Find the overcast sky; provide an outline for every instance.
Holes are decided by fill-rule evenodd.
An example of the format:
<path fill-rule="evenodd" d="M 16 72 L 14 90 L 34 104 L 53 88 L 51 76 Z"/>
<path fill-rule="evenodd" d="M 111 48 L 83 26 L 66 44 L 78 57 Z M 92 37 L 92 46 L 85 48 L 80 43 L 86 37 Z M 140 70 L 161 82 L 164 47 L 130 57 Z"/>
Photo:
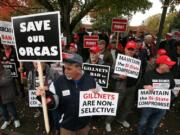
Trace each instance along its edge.
<path fill-rule="evenodd" d="M 130 23 L 131 26 L 136 26 L 141 25 L 144 20 L 150 16 L 151 16 L 158 13 L 162 13 L 162 5 L 160 1 L 158 0 L 148 0 L 151 1 L 153 4 L 151 8 L 145 12 L 145 14 L 140 13 L 142 12 L 136 12 L 138 13 L 134 14 Z M 179 11 L 180 7 L 180 6 L 178 6 L 177 8 Z"/>

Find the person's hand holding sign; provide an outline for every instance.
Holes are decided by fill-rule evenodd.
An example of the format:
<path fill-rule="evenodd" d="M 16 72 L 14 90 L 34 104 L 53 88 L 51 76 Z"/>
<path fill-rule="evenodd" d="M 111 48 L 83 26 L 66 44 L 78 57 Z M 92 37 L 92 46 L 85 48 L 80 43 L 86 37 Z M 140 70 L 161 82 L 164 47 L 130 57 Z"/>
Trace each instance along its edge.
<path fill-rule="evenodd" d="M 145 85 L 144 88 L 145 89 L 152 91 L 154 91 L 154 89 L 152 85 Z"/>
<path fill-rule="evenodd" d="M 127 75 L 119 75 L 119 78 L 123 80 L 127 79 Z"/>
<path fill-rule="evenodd" d="M 103 91 L 102 87 L 98 84 L 96 84 L 96 88 L 93 89 L 89 89 L 89 91 L 91 91 L 96 94 L 97 93 L 102 92 Z"/>
<path fill-rule="evenodd" d="M 36 90 L 36 94 L 37 96 L 41 96 L 45 95 L 45 91 L 49 90 L 48 89 L 47 85 L 46 87 L 45 85 L 42 89 L 42 87 L 38 87 Z M 46 102 L 47 104 L 51 102 L 51 99 L 50 98 L 46 98 Z"/>
<path fill-rule="evenodd" d="M 99 93 L 99 89 L 98 91 L 95 87 L 95 89 L 89 89 L 89 91 L 91 91 L 96 94 L 97 93 Z"/>

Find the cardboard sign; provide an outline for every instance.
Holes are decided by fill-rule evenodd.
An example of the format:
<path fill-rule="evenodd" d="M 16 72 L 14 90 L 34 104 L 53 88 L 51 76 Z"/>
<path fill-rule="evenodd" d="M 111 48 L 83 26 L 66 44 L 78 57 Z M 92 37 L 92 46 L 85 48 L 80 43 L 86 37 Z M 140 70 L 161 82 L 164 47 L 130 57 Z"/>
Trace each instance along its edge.
<path fill-rule="evenodd" d="M 164 109 L 168 109 L 170 108 L 171 94 L 171 90 L 169 90 L 155 89 L 154 91 L 150 91 L 145 89 L 142 89 L 138 91 L 138 108 L 153 108 Z"/>
<path fill-rule="evenodd" d="M 12 17 L 12 20 L 15 38 L 16 44 L 16 50 L 19 62 L 20 61 L 39 61 L 43 62 L 62 61 L 61 45 L 60 30 L 60 16 L 59 12 L 51 12 L 47 13 L 44 13 L 29 15 L 24 16 Z"/>
<path fill-rule="evenodd" d="M 156 89 L 169 89 L 170 87 L 170 80 L 168 79 L 154 79 L 152 80 L 153 86 L 153 88 Z"/>
<path fill-rule="evenodd" d="M 174 91 L 175 90 L 180 91 L 180 79 L 174 79 L 175 83 Z"/>
<path fill-rule="evenodd" d="M 95 64 L 90 64 L 84 63 L 83 66 L 83 70 L 95 79 L 98 84 L 103 88 L 108 88 L 109 77 L 110 71 L 110 66 L 101 65 Z"/>
<path fill-rule="evenodd" d="M 15 78 L 18 77 L 17 68 L 15 63 L 7 63 L 9 64 L 4 63 L 3 66 L 5 69 L 9 69 L 11 72 L 11 76 Z"/>
<path fill-rule="evenodd" d="M 112 32 L 125 32 L 127 29 L 128 20 L 126 19 L 121 19 L 116 18 L 112 19 L 112 24 L 111 28 Z"/>
<path fill-rule="evenodd" d="M 4 21 L 0 21 L 0 31 L 1 43 L 7 45 L 15 45 L 15 42 L 13 32 L 12 26 L 11 22 Z"/>
<path fill-rule="evenodd" d="M 94 46 L 97 46 L 98 44 L 99 37 L 96 35 L 89 36 L 85 35 L 84 38 L 84 48 L 90 48 Z"/>
<path fill-rule="evenodd" d="M 90 91 L 81 91 L 80 94 L 79 115 L 79 117 L 88 116 L 99 116 L 103 115 L 110 116 L 116 116 L 117 107 L 118 99 L 118 93 L 105 92 L 95 93 L 94 93 Z"/>
<path fill-rule="evenodd" d="M 127 56 L 120 54 L 118 54 L 116 61 L 115 69 L 114 72 L 115 74 L 126 75 L 129 77 L 136 78 L 138 78 L 141 64 L 141 61 L 137 59 Z"/>
<path fill-rule="evenodd" d="M 42 106 L 41 103 L 37 100 L 36 91 L 37 90 L 29 90 L 29 107 L 41 107 Z"/>

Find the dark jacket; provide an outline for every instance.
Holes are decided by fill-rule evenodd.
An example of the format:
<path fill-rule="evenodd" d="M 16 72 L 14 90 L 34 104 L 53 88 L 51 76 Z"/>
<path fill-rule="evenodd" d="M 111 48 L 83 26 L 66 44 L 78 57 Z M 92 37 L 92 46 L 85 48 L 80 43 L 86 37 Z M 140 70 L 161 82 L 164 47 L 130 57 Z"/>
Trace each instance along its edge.
<path fill-rule="evenodd" d="M 171 60 L 176 61 L 176 66 L 175 64 L 172 70 L 172 74 L 173 73 L 175 79 L 180 79 L 180 55 L 176 54 L 177 55 L 171 58 L 173 59 Z"/>
<path fill-rule="evenodd" d="M 103 55 L 103 59 L 102 57 L 103 60 L 105 65 L 113 66 L 111 65 L 113 65 L 113 57 L 111 53 L 108 49 L 104 49 L 106 50 L 99 55 Z"/>
<path fill-rule="evenodd" d="M 0 95 L 2 104 L 6 104 L 14 101 L 15 99 L 15 94 L 16 96 L 15 92 L 16 90 L 15 83 L 12 77 L 11 76 L 11 71 L 9 70 L 3 69 L 5 70 L 1 73 L 3 74 L 0 74 Z"/>
<path fill-rule="evenodd" d="M 61 76 L 55 81 L 53 83 L 50 87 L 50 91 L 55 94 L 59 97 L 59 104 L 57 108 L 59 115 L 61 115 L 61 120 L 59 120 L 60 124 L 61 127 L 72 131 L 76 131 L 83 128 L 89 124 L 91 117 L 79 117 L 79 101 L 80 91 L 89 91 L 87 90 L 96 88 L 96 83 L 94 79 L 85 73 L 84 73 L 80 80 L 77 82 L 67 79 L 67 77 L 65 75 Z"/>

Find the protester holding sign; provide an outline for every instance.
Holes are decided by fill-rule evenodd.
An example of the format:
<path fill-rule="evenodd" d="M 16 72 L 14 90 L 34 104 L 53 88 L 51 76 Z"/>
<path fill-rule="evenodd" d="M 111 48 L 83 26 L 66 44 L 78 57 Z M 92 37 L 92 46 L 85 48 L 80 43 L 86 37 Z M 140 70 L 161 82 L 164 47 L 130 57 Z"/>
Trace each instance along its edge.
<path fill-rule="evenodd" d="M 152 91 L 155 89 L 159 89 L 159 91 L 163 91 L 163 89 L 173 89 L 173 88 L 175 85 L 174 81 L 173 76 L 170 72 L 170 70 L 175 63 L 175 62 L 170 59 L 167 55 L 163 55 L 156 59 L 156 69 L 150 71 L 145 74 L 142 85 L 144 89 L 146 89 L 150 91 Z M 147 135 L 153 135 L 155 130 L 157 127 L 160 121 L 164 116 L 166 114 L 166 110 L 153 108 L 145 108 L 141 109 L 141 117 L 139 123 L 138 129 L 138 133 L 141 135 L 142 135 L 145 131 Z M 146 131 L 145 129 L 146 126 Z"/>
<path fill-rule="evenodd" d="M 15 90 L 16 88 L 14 84 L 15 84 L 13 79 L 12 79 L 10 70 L 4 69 L 2 64 L 0 62 L 0 92 L 1 102 L 0 106 L 2 109 L 2 114 L 4 118 L 4 122 L 2 126 L 1 125 L 1 129 L 6 129 L 9 124 L 10 126 L 10 123 L 9 112 L 7 108 L 9 108 L 11 113 L 12 113 L 14 122 L 15 129 L 16 128 L 20 127 L 20 122 L 19 122 L 17 113 L 15 105 Z"/>
<path fill-rule="evenodd" d="M 115 91 L 119 93 L 118 110 L 116 121 L 121 124 L 125 127 L 130 127 L 130 125 L 126 120 L 127 117 L 133 105 L 135 99 L 137 80 L 139 79 L 132 78 L 125 75 L 121 75 L 113 74 L 113 78 L 116 79 L 115 87 Z M 135 54 L 136 44 L 137 43 L 133 41 L 129 41 L 126 45 L 125 50 L 125 55 L 133 58 Z M 106 120 L 106 131 L 111 132 L 111 125 L 110 125 L 114 119 L 114 117 L 108 117 Z"/>
<path fill-rule="evenodd" d="M 100 58 L 104 61 L 105 65 L 107 65 L 112 66 L 113 64 L 113 58 L 111 53 L 107 48 L 107 44 L 105 40 L 100 40 L 98 43 L 98 45 L 100 49 Z"/>
<path fill-rule="evenodd" d="M 156 59 L 161 56 L 163 55 L 167 55 L 167 51 L 164 49 L 160 49 L 157 51 L 157 55 L 149 60 L 147 63 L 146 72 L 147 72 L 151 70 L 155 69 L 156 63 Z"/>
<path fill-rule="evenodd" d="M 43 77 L 45 81 L 44 80 L 45 84 L 44 84 L 47 90 L 48 90 L 48 88 L 52 82 L 58 78 L 59 76 L 58 72 L 55 71 L 50 68 L 48 64 L 44 63 L 42 63 L 44 77 Z M 28 77 L 28 90 L 31 91 L 35 92 L 36 88 L 40 87 L 39 86 L 38 71 L 37 72 L 38 68 L 38 67 L 36 62 L 33 62 L 34 67 L 32 71 L 29 72 Z M 56 117 L 58 117 L 55 111 L 54 110 L 50 110 L 49 113 L 49 115 L 51 127 L 53 130 L 54 128 L 58 131 L 59 130 L 58 125 L 58 121 L 57 123 Z M 31 98 L 29 102 L 30 106 L 31 107 L 41 107 L 41 105 L 37 102 L 39 101 L 34 102 L 32 101 L 31 103 Z M 41 109 L 39 108 L 38 109 L 34 115 L 34 118 L 39 117 L 41 114 Z"/>
<path fill-rule="evenodd" d="M 85 91 L 92 90 L 96 92 L 99 90 L 102 90 L 100 86 L 97 85 L 94 79 L 82 71 L 82 64 L 83 62 L 82 57 L 76 54 L 72 54 L 69 58 L 64 59 L 65 64 L 64 66 L 65 70 L 65 74 L 61 76 L 55 81 L 50 85 L 49 91 L 50 91 L 52 95 L 57 95 L 59 99 L 56 99 L 51 96 L 51 98 L 52 102 L 50 103 L 51 107 L 57 108 L 58 113 L 61 117 L 62 118 L 57 120 L 61 123 L 60 124 L 61 128 L 60 131 L 62 135 L 70 135 L 75 134 L 84 135 L 88 135 L 89 128 L 88 125 L 90 121 L 91 117 L 79 117 L 79 99 L 80 91 Z M 44 91 L 40 91 L 44 88 L 39 88 L 37 92 L 37 95 L 42 95 Z"/>
<path fill-rule="evenodd" d="M 104 63 L 104 62 L 100 57 L 99 59 L 100 53 L 100 48 L 97 46 L 93 46 L 95 47 L 92 47 L 89 49 L 90 53 L 90 58 L 85 62 L 87 63 L 94 64 L 98 64 L 103 65 Z"/>
<path fill-rule="evenodd" d="M 16 66 L 17 70 L 19 69 L 20 65 L 18 61 L 17 62 L 17 58 L 15 50 L 12 46 L 7 45 L 3 45 L 4 49 L 0 52 L 0 59 L 2 63 L 3 64 L 14 63 Z M 19 91 L 18 91 L 21 97 L 24 97 L 25 95 L 24 87 L 22 83 L 21 84 L 20 72 L 18 72 L 18 78 L 17 76 L 16 80 L 20 88 L 19 87 Z"/>
<path fill-rule="evenodd" d="M 174 66 L 173 71 L 172 69 L 175 79 L 180 79 L 180 41 L 176 41 L 175 43 L 176 49 L 176 53 L 172 55 L 174 55 L 175 56 L 171 56 L 174 61 L 176 61 L 176 65 Z"/>

